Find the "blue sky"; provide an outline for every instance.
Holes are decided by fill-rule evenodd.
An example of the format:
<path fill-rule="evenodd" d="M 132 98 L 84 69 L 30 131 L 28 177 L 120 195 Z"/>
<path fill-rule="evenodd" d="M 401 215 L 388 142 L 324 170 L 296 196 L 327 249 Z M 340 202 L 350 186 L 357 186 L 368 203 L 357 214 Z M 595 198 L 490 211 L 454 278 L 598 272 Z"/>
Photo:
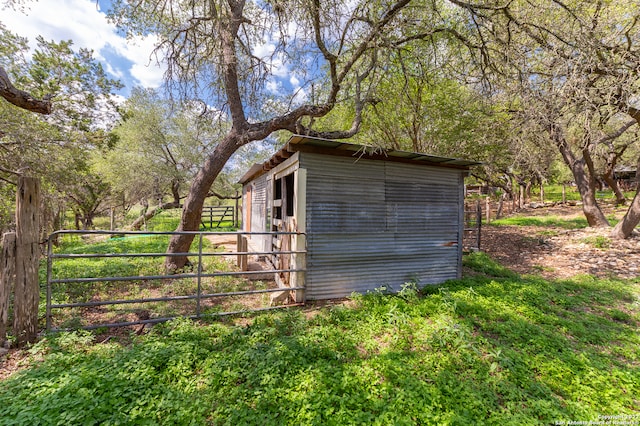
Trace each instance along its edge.
<path fill-rule="evenodd" d="M 24 12 L 7 9 L 0 11 L 0 21 L 12 32 L 28 38 L 32 47 L 35 47 L 36 36 L 40 35 L 49 40 L 59 41 L 72 39 L 76 50 L 81 47 L 93 49 L 95 57 L 112 78 L 117 78 L 127 86 L 119 93 L 126 97 L 134 86 L 138 86 L 155 88 L 161 86 L 164 70 L 151 55 L 155 41 L 153 36 L 131 40 L 127 40 L 118 33 L 115 27 L 107 21 L 105 13 L 111 3 L 107 0 L 41 0 L 26 2 Z"/>

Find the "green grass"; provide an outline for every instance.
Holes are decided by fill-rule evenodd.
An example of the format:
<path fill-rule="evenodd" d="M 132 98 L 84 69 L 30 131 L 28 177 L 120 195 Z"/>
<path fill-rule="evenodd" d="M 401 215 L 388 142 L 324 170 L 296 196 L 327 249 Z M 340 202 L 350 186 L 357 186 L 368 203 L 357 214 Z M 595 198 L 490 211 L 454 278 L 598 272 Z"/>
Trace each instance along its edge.
<path fill-rule="evenodd" d="M 563 200 L 562 195 L 562 185 L 556 184 L 544 185 L 544 198 L 546 202 L 560 202 Z M 565 201 L 580 201 L 581 198 L 577 188 L 567 185 L 565 187 Z M 596 192 L 596 199 L 615 202 L 615 195 L 611 189 L 604 189 L 606 190 Z M 540 199 L 540 190 L 539 186 L 534 186 L 531 191 L 531 197 L 534 201 Z M 635 192 L 629 191 L 624 193 L 627 199 L 629 200 L 633 199 Z"/>
<path fill-rule="evenodd" d="M 142 230 L 153 231 L 174 231 L 178 227 L 181 216 L 181 209 L 172 209 L 163 211 L 148 221 L 145 227 L 144 225 Z M 208 217 L 204 219 L 205 226 L 200 225 L 200 230 L 207 231 L 217 231 L 221 232 L 230 231 L 234 231 L 238 228 L 233 227 L 233 220 L 228 220 L 222 221 L 218 227 L 209 227 Z M 131 224 L 139 217 L 140 211 L 138 208 L 130 211 L 125 219 L 119 221 L 117 225 L 118 229 L 122 229 Z M 99 229 L 106 230 L 110 229 L 110 220 L 109 216 L 98 216 L 94 218 L 93 229 Z M 74 220 L 72 212 L 68 212 L 65 218 L 65 229 L 74 229 Z M 214 215 L 213 225 L 217 224 L 217 219 Z"/>
<path fill-rule="evenodd" d="M 608 249 L 611 245 L 611 239 L 604 236 L 593 236 L 591 237 L 586 237 L 581 240 L 585 243 L 599 249 Z"/>
<path fill-rule="evenodd" d="M 554 184 L 552 185 L 545 185 L 544 187 L 545 201 L 550 202 L 560 202 L 563 200 L 562 193 L 562 185 Z M 565 188 L 565 200 L 570 201 L 580 201 L 580 195 L 576 188 L 567 185 Z M 539 200 L 540 194 L 540 187 L 533 187 L 531 196 L 533 200 Z"/>
<path fill-rule="evenodd" d="M 551 282 L 535 276 L 519 277 L 479 252 L 465 258 L 465 265 L 476 272 L 475 276 L 418 291 L 409 284 L 395 297 L 378 292 L 354 297 L 349 304 L 322 309 L 314 317 L 301 310 L 278 311 L 246 319 L 239 326 L 229 322 L 198 325 L 182 319 L 153 328 L 149 335 L 137 337 L 130 346 L 95 342 L 94 336 L 81 332 L 50 335 L 31 349 L 32 367 L 0 383 L 0 418 L 3 424 L 244 424 L 274 425 L 413 424 L 440 425 L 452 424 L 533 425 L 572 421 L 595 422 L 605 416 L 640 416 L 640 282 L 586 277 Z"/>
<path fill-rule="evenodd" d="M 541 226 L 568 229 L 576 229 L 585 228 L 589 225 L 586 218 L 582 217 L 573 218 L 569 218 L 558 216 L 548 215 L 550 216 L 535 216 L 516 215 L 491 221 L 491 225 L 497 226 L 504 225 L 527 226 Z"/>
<path fill-rule="evenodd" d="M 508 217 L 492 220 L 490 226 L 530 226 L 547 227 L 552 229 L 540 231 L 551 235 L 554 231 L 553 228 L 570 229 L 580 229 L 588 227 L 588 222 L 584 216 L 569 218 L 555 215 L 539 216 L 533 216 L 516 214 Z M 620 219 L 613 214 L 606 217 L 611 226 L 615 226 Z"/>

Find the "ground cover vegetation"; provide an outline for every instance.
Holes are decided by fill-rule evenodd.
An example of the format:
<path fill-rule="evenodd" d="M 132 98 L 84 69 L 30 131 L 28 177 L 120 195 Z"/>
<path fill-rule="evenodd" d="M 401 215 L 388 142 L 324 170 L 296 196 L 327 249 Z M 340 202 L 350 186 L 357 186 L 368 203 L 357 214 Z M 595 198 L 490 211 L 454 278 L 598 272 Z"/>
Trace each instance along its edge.
<path fill-rule="evenodd" d="M 518 276 L 479 252 L 466 257 L 467 278 L 418 291 L 410 282 L 395 295 L 385 294 L 385 289 L 366 295 L 354 295 L 349 301 L 332 307 L 291 310 L 208 324 L 179 320 L 154 327 L 148 335 L 136 336 L 125 346 L 112 339 L 101 343 L 94 335 L 82 331 L 50 335 L 29 349 L 31 368 L 18 373 L 0 383 L 0 415 L 4 424 L 129 424 L 134 423 L 205 424 L 551 424 L 557 421 L 596 421 L 608 415 L 638 416 L 640 341 L 640 284 L 637 280 L 597 279 L 586 275 L 552 282 L 535 276 Z"/>

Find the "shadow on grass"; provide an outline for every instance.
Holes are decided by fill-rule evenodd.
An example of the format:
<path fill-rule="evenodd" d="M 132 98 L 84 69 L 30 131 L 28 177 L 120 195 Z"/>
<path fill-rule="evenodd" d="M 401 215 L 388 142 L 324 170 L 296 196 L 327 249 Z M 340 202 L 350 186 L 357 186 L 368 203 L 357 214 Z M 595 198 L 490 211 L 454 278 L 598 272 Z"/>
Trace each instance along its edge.
<path fill-rule="evenodd" d="M 308 319 L 300 309 L 257 315 L 245 326 L 219 323 L 199 325 L 183 320 L 155 327 L 149 335 L 138 338 L 130 347 L 90 343 L 92 336 L 81 333 L 63 334 L 48 339 L 32 349 L 34 356 L 47 352 L 43 363 L 0 384 L 0 419 L 11 419 L 8 424 L 51 423 L 121 424 L 128 423 L 213 424 L 547 424 L 559 421 L 598 421 L 602 415 L 638 415 L 640 388 L 640 286 L 637 281 L 599 280 L 586 276 L 564 281 L 548 281 L 534 277 L 520 277 L 491 262 L 486 256 L 477 253 L 466 265 L 484 274 L 417 291 L 409 286 L 395 297 L 377 292 L 355 297 L 350 306 L 333 306 Z"/>

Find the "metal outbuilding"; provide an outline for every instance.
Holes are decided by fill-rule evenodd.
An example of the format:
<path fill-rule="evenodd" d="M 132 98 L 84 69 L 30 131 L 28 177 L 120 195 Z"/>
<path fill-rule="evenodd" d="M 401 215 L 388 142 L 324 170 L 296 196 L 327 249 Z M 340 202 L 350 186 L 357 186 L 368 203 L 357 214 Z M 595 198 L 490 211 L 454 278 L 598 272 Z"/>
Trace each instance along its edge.
<path fill-rule="evenodd" d="M 384 286 L 397 292 L 404 283 L 413 281 L 422 286 L 460 277 L 462 266 L 462 242 L 464 227 L 464 178 L 476 162 L 401 151 L 377 149 L 343 142 L 295 135 L 267 162 L 252 167 L 240 180 L 243 185 L 243 232 L 294 231 L 304 233 L 307 237 L 294 237 L 284 241 L 271 235 L 251 235 L 248 245 L 257 251 L 270 251 L 275 248 L 294 250 L 306 249 L 305 299 L 312 300 L 345 297 L 354 292 L 367 292 Z"/>

